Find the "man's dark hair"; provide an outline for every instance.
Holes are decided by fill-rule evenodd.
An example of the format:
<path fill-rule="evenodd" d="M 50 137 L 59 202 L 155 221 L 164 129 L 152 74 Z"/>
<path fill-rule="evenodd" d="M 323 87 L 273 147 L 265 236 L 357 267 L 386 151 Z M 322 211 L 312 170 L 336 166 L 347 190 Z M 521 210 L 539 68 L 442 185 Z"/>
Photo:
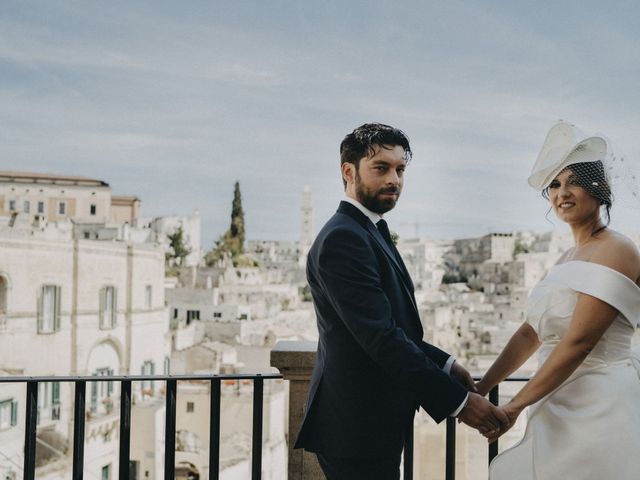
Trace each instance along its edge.
<path fill-rule="evenodd" d="M 398 129 L 384 124 L 376 123 L 368 123 L 358 127 L 344 138 L 340 145 L 340 150 L 341 164 L 348 163 L 354 164 L 357 170 L 361 158 L 371 156 L 375 154 L 377 148 L 387 148 L 401 146 L 405 152 L 405 157 L 407 162 L 411 161 L 412 153 L 408 138 L 405 133 Z M 343 182 L 346 188 L 346 182 L 343 178 Z"/>

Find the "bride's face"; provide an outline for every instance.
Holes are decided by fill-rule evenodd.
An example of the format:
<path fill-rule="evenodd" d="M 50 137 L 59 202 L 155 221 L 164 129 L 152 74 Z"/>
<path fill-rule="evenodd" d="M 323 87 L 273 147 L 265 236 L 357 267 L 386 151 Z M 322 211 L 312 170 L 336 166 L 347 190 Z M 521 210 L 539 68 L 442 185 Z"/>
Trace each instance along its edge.
<path fill-rule="evenodd" d="M 568 167 L 554 179 L 549 186 L 549 199 L 554 210 L 558 218 L 563 221 L 570 224 L 591 222 L 595 220 L 599 217 L 599 201 L 592 196 L 580 186 L 577 177 Z"/>

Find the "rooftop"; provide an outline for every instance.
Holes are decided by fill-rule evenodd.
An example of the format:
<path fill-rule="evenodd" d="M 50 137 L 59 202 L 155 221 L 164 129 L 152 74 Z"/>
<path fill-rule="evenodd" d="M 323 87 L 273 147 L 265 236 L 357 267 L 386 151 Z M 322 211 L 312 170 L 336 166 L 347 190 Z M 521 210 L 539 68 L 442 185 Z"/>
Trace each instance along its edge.
<path fill-rule="evenodd" d="M 109 187 L 109 184 L 101 180 L 87 177 L 71 175 L 66 175 L 43 173 L 6 171 L 0 171 L 0 183 L 29 183 L 44 184 L 67 185 Z"/>

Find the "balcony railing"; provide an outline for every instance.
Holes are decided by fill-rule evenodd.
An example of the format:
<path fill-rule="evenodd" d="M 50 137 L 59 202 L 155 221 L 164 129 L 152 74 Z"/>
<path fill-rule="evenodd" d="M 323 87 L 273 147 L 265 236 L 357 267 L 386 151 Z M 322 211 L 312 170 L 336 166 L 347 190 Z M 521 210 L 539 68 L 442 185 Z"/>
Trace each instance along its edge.
<path fill-rule="evenodd" d="M 84 449 L 85 441 L 86 397 L 87 383 L 111 381 L 120 383 L 120 391 L 119 480 L 129 480 L 132 389 L 132 382 L 153 381 L 166 381 L 165 396 L 166 415 L 165 420 L 165 441 L 164 476 L 165 480 L 174 480 L 175 476 L 177 382 L 182 381 L 210 381 L 209 470 L 209 480 L 219 479 L 220 454 L 220 428 L 221 386 L 224 381 L 248 381 L 253 383 L 252 453 L 251 458 L 251 479 L 261 480 L 262 462 L 262 436 L 264 380 L 283 379 L 281 374 L 242 374 L 240 375 L 149 375 L 127 376 L 58 376 L 26 377 L 22 376 L 0 377 L 0 383 L 26 383 L 26 411 L 23 479 L 28 480 L 35 480 L 37 419 L 38 413 L 38 385 L 43 382 L 66 382 L 73 383 L 75 388 L 75 399 L 73 409 L 73 447 L 72 480 L 83 480 Z"/>
<path fill-rule="evenodd" d="M 287 341 L 276 344 L 271 354 L 271 365 L 278 368 L 286 380 L 290 381 L 289 416 L 289 434 L 290 444 L 294 441 L 301 425 L 304 414 L 304 406 L 314 364 L 317 346 L 316 342 Z M 324 478 L 316 459 L 314 455 L 304 451 L 292 449 L 289 444 L 289 480 L 315 480 Z M 455 480 L 456 450 L 456 431 L 457 421 L 453 417 L 446 420 L 446 439 L 445 480 Z M 413 480 L 414 461 L 413 425 L 410 425 L 403 455 L 403 480 Z M 498 454 L 498 441 L 488 446 L 488 458 L 490 462 Z M 499 385 L 489 393 L 489 399 L 494 405 L 498 405 L 499 395 Z M 506 380 L 510 382 L 521 382 L 529 380 L 523 377 L 513 377 Z"/>
<path fill-rule="evenodd" d="M 445 480 L 455 480 L 456 432 L 457 419 L 453 418 L 447 418 L 446 423 L 446 450 L 445 473 Z M 413 480 L 413 464 L 412 460 L 407 466 L 408 454 L 412 459 L 412 445 L 405 446 L 405 457 L 404 480 Z M 488 460 L 489 464 L 493 459 L 498 454 L 499 440 L 497 440 L 488 446 Z M 499 384 L 489 392 L 489 400 L 495 405 L 499 405 Z M 527 377 L 511 377 L 504 380 L 507 382 L 525 382 L 530 379 Z M 481 378 L 474 378 L 477 382 Z"/>
<path fill-rule="evenodd" d="M 293 344 L 282 347 L 280 343 L 272 352 L 272 364 L 280 369 L 283 374 L 209 375 L 148 375 L 126 376 L 60 376 L 26 377 L 22 376 L 0 377 L 0 383 L 26 383 L 25 442 L 23 479 L 35 480 L 37 419 L 38 411 L 38 385 L 43 382 L 68 382 L 74 384 L 75 398 L 73 409 L 73 447 L 72 480 L 82 480 L 84 473 L 85 422 L 87 418 L 86 392 L 88 383 L 112 381 L 120 384 L 119 421 L 119 479 L 129 480 L 131 430 L 132 382 L 165 381 L 165 415 L 164 480 L 174 480 L 175 475 L 177 383 L 181 381 L 210 381 L 209 468 L 209 480 L 219 479 L 220 459 L 220 432 L 221 386 L 233 381 L 253 383 L 253 396 L 251 480 L 260 480 L 262 469 L 262 439 L 264 380 L 286 379 L 290 381 L 289 418 L 289 480 L 307 480 L 323 478 L 314 456 L 305 451 L 292 451 L 291 444 L 297 435 L 303 414 L 303 407 L 315 357 L 313 346 L 304 344 L 302 350 L 294 348 L 300 346 L 300 342 L 282 342 Z M 456 420 L 450 417 L 446 422 L 446 443 L 445 480 L 455 480 L 456 440 Z M 410 430 L 404 452 L 404 480 L 413 480 L 413 425 Z M 498 441 L 488 446 L 488 460 L 492 460 L 498 453 Z M 498 405 L 499 391 L 498 385 L 490 392 L 489 399 L 493 404 Z M 529 379 L 522 377 L 511 377 L 508 382 L 523 382 Z"/>

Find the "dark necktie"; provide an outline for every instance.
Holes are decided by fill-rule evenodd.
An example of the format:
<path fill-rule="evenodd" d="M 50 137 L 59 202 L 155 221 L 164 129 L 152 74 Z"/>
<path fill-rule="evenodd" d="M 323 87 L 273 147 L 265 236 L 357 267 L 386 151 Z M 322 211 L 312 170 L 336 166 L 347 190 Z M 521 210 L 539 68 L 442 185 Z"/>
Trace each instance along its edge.
<path fill-rule="evenodd" d="M 395 251 L 395 247 L 393 242 L 387 222 L 383 218 L 377 222 L 376 226 L 386 242 L 393 251 Z"/>
<path fill-rule="evenodd" d="M 387 223 L 383 218 L 376 223 L 376 227 L 377 227 L 380 233 L 390 248 L 397 262 L 401 267 L 404 273 L 407 278 L 408 282 L 411 286 L 413 292 L 413 285 L 410 278 L 409 274 L 399 253 L 391 237 L 390 231 Z"/>

